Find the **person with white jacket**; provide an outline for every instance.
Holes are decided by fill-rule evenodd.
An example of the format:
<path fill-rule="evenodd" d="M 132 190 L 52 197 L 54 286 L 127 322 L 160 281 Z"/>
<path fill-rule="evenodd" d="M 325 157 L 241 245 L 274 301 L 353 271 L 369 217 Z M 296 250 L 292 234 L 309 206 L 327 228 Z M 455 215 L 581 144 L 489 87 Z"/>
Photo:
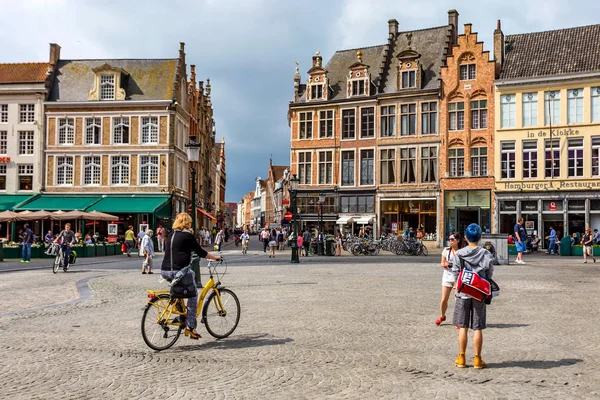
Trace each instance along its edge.
<path fill-rule="evenodd" d="M 142 274 L 146 274 L 146 268 L 148 274 L 153 274 L 152 269 L 153 265 L 154 249 L 153 240 L 152 242 L 153 231 L 150 229 L 148 229 L 142 239 L 140 248 L 144 255 L 144 258 L 142 266 Z"/>

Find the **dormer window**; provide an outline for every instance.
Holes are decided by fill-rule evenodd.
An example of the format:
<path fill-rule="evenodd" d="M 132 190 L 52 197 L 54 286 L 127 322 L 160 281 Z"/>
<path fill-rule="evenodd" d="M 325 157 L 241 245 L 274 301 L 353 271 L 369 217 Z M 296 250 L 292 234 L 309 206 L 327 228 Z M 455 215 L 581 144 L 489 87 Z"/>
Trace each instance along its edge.
<path fill-rule="evenodd" d="M 100 100 L 114 100 L 115 96 L 114 83 L 115 85 L 115 79 L 114 75 L 101 75 L 100 80 Z"/>
<path fill-rule="evenodd" d="M 316 99 L 322 99 L 323 97 L 323 84 L 313 84 L 315 85 L 311 85 L 311 99 L 315 100 Z"/>
<path fill-rule="evenodd" d="M 466 65 L 461 65 L 460 68 L 460 80 L 472 80 L 476 79 L 476 64 L 468 64 Z"/>
<path fill-rule="evenodd" d="M 411 70 L 407 71 L 403 71 L 402 74 L 402 87 L 403 89 L 410 88 L 416 88 L 416 70 Z"/>
<path fill-rule="evenodd" d="M 366 80 L 354 80 L 356 81 L 352 81 L 352 95 L 355 96 L 365 95 Z"/>
<path fill-rule="evenodd" d="M 126 93 L 122 84 L 126 84 L 129 73 L 120 68 L 114 67 L 106 63 L 91 70 L 95 73 L 93 87 L 88 94 L 88 100 L 93 101 L 104 101 L 115 100 L 119 101 L 126 100 Z"/>

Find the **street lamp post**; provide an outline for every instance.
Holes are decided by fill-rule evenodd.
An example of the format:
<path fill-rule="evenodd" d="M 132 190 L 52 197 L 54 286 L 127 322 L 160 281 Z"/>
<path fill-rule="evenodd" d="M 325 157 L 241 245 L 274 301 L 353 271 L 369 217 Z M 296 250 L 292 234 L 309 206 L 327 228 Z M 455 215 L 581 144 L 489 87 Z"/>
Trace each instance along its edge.
<path fill-rule="evenodd" d="M 188 160 L 190 168 L 191 182 L 191 209 L 192 227 L 195 237 L 197 233 L 196 220 L 196 171 L 195 166 L 199 161 L 200 144 L 193 140 L 192 139 L 189 143 L 185 144 L 186 151 L 188 156 Z M 201 286 L 200 269 L 200 258 L 196 255 L 192 262 L 192 268 L 195 273 L 197 286 Z"/>
<path fill-rule="evenodd" d="M 297 209 L 297 187 L 299 180 L 296 174 L 292 176 L 294 177 L 289 180 L 290 188 L 289 188 L 291 204 L 291 211 L 293 215 L 293 222 L 295 237 L 292 241 L 291 246 L 291 263 L 299 263 L 298 244 L 297 240 L 300 234 L 298 226 Z"/>

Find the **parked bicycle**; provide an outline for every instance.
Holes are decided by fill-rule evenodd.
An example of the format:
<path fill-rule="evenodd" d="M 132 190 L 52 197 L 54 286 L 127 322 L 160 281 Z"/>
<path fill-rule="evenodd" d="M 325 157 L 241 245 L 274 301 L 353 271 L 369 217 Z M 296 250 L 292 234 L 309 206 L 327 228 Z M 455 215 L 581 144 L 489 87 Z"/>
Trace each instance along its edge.
<path fill-rule="evenodd" d="M 169 290 L 147 290 L 149 300 L 146 304 L 141 323 L 141 331 L 144 342 L 151 348 L 158 351 L 167 349 L 175 344 L 185 326 L 187 311 L 184 299 L 176 298 L 171 298 Z M 218 339 L 226 338 L 234 332 L 239 322 L 241 311 L 240 302 L 233 291 L 221 286 L 221 280 L 227 271 L 227 263 L 223 273 L 218 273 L 216 264 L 209 260 L 208 265 L 210 278 L 203 288 L 198 298 L 197 317 L 202 313 L 201 323 L 204 324 L 209 334 Z M 222 261 L 218 265 L 222 265 Z"/>

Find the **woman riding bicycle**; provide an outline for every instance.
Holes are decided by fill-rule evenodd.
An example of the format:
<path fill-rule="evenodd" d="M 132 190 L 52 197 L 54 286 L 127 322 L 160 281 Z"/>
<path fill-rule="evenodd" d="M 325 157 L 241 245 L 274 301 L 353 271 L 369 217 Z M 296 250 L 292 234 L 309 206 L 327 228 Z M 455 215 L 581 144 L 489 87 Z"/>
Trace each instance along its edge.
<path fill-rule="evenodd" d="M 161 276 L 170 282 L 180 270 L 190 265 L 191 259 L 191 252 L 194 251 L 199 257 L 217 261 L 221 260 L 221 256 L 214 256 L 206 251 L 198 244 L 190 230 L 191 228 L 192 220 L 189 214 L 183 212 L 178 214 L 173 224 L 172 229 L 165 244 L 165 251 L 163 261 L 161 268 Z M 184 334 L 192 339 L 197 339 L 201 337 L 196 330 L 197 321 L 196 314 L 198 299 L 198 293 L 193 297 L 188 299 L 187 308 L 186 328 Z M 196 282 L 194 271 L 190 270 L 194 278 Z M 173 262 L 171 266 L 171 257 Z"/>
<path fill-rule="evenodd" d="M 76 243 L 76 239 L 75 232 L 71 230 L 71 226 L 69 222 L 65 224 L 65 229 L 62 231 L 54 242 L 55 243 L 60 242 L 61 247 L 63 252 L 63 259 L 64 261 L 63 270 L 66 271 L 68 270 L 69 261 L 71 250 L 71 246 Z"/>

